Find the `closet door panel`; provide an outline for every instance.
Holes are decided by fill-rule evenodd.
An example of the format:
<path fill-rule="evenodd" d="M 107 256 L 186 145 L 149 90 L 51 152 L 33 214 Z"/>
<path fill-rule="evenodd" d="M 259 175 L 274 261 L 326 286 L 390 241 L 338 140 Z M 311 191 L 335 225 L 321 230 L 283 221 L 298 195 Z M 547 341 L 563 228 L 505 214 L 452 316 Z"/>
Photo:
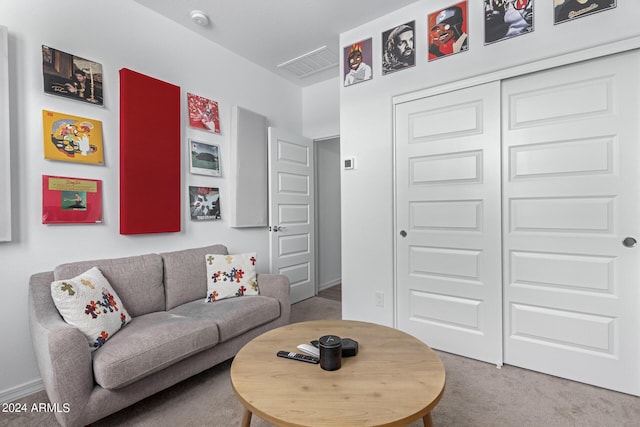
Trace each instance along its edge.
<path fill-rule="evenodd" d="M 625 237 L 640 238 L 639 140 L 640 59 L 636 51 L 515 78 L 503 83 L 503 211 L 505 363 L 519 366 L 631 394 L 640 394 L 640 354 L 637 330 L 640 323 L 640 249 L 623 245 Z"/>
<path fill-rule="evenodd" d="M 396 144 L 396 311 L 398 328 L 412 334 L 434 348 L 497 364 L 502 364 L 500 157 L 500 103 L 499 82 L 484 85 L 413 101 L 397 105 L 395 118 Z"/>

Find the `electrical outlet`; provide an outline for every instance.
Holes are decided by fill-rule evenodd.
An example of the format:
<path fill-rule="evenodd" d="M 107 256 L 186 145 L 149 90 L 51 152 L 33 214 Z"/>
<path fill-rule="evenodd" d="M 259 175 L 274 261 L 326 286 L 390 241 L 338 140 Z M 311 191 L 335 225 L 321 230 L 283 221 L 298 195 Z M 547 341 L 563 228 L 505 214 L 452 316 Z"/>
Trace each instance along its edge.
<path fill-rule="evenodd" d="M 375 293 L 375 302 L 376 306 L 380 307 L 384 307 L 384 293 L 379 291 Z"/>

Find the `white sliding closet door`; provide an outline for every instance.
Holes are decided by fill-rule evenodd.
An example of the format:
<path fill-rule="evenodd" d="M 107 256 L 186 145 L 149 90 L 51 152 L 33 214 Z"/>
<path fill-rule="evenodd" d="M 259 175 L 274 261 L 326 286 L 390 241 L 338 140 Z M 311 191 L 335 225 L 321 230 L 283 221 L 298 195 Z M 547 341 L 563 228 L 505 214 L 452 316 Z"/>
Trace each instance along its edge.
<path fill-rule="evenodd" d="M 501 365 L 502 361 L 501 230 L 500 181 L 500 84 L 496 82 L 399 104 L 395 107 L 396 181 L 396 309 L 397 327 L 417 337 L 434 348 Z"/>
<path fill-rule="evenodd" d="M 504 281 L 505 363 L 636 395 L 640 395 L 640 353 L 639 349 L 640 303 L 640 252 L 631 239 L 640 239 L 640 209 L 639 100 L 640 58 L 638 52 L 631 52 L 507 80 L 503 86 L 503 141 Z"/>

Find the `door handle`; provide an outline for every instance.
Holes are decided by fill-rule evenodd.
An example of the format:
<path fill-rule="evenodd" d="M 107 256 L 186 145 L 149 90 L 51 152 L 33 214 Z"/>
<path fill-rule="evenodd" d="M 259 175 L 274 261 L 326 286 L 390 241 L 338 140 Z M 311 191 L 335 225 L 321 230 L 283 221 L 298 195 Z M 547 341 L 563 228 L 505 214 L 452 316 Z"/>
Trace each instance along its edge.
<path fill-rule="evenodd" d="M 402 237 L 406 237 L 407 236 L 407 232 L 405 230 L 401 230 L 400 233 L 400 234 Z"/>
<path fill-rule="evenodd" d="M 632 248 L 637 246 L 637 242 L 635 238 L 631 237 L 626 237 L 622 242 L 623 246 L 627 247 L 628 248 Z"/>

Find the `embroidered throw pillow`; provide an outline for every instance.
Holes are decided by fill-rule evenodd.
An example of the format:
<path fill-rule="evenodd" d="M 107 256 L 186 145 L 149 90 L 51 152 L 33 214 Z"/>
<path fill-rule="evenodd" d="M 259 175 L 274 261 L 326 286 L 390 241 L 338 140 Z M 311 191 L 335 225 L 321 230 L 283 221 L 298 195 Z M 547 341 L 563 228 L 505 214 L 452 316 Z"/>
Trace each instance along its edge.
<path fill-rule="evenodd" d="M 206 302 L 214 302 L 225 298 L 252 295 L 259 295 L 256 270 L 255 266 L 256 262 L 256 253 L 248 253 L 244 254 L 234 255 L 205 254 L 205 259 L 207 271 L 207 291 Z"/>
<path fill-rule="evenodd" d="M 106 341 L 132 319 L 110 284 L 97 267 L 93 268 L 71 279 L 54 281 L 51 285 L 51 294 L 58 311 L 66 322 L 76 327 L 87 337 L 88 344 L 93 352 L 103 345 Z"/>

